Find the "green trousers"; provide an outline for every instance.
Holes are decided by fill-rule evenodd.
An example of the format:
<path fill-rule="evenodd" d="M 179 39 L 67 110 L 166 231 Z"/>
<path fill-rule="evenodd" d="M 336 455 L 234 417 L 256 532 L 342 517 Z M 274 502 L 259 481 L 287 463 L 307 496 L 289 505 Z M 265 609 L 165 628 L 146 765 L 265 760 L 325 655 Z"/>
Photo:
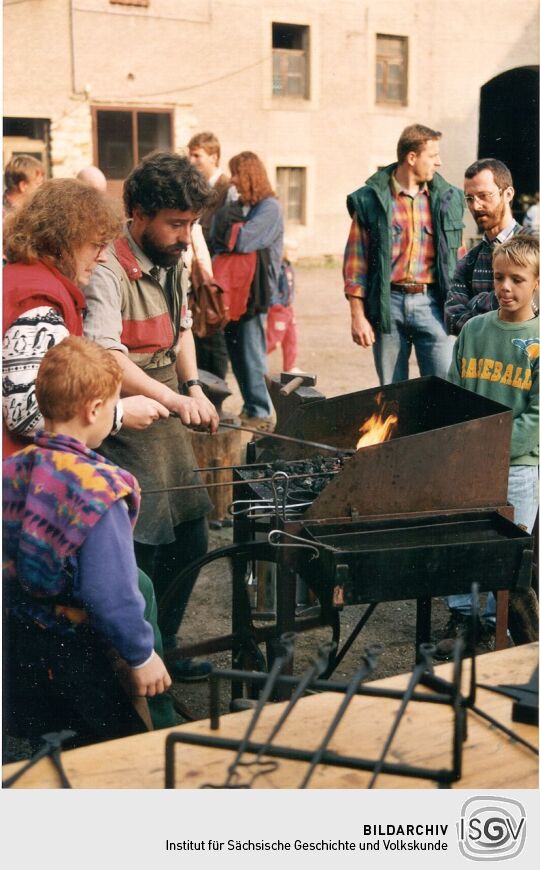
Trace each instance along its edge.
<path fill-rule="evenodd" d="M 163 659 L 163 647 L 161 634 L 157 621 L 157 604 L 153 585 L 151 579 L 139 568 L 139 589 L 145 600 L 144 618 L 151 625 L 154 632 L 154 650 Z M 150 715 L 155 729 L 167 728 L 178 724 L 178 720 L 171 697 L 166 693 L 164 693 L 147 699 Z"/>

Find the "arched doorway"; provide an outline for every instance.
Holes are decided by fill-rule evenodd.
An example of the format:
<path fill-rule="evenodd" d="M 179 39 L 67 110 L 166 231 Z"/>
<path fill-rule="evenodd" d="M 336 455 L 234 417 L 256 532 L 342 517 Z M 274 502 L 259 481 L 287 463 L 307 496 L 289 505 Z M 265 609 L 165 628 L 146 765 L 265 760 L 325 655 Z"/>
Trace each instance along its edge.
<path fill-rule="evenodd" d="M 515 209 L 518 221 L 521 215 L 519 205 L 521 196 L 533 196 L 539 188 L 538 174 L 539 158 L 539 131 L 538 114 L 539 66 L 526 66 L 507 71 L 489 81 L 481 89 L 478 158 L 494 157 L 503 161 L 511 170 L 516 190 Z"/>

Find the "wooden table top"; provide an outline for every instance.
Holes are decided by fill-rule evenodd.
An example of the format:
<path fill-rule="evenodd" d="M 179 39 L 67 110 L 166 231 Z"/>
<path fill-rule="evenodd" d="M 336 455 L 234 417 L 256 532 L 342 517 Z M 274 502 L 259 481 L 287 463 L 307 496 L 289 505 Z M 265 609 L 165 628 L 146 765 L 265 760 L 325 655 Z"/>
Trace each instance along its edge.
<path fill-rule="evenodd" d="M 177 728 L 148 733 L 64 752 L 62 756 L 65 769 L 73 788 L 96 788 L 159 789 L 164 787 L 165 739 L 170 730 L 241 739 L 253 712 L 246 711 L 221 717 L 219 731 L 211 731 L 207 720 L 186 724 Z M 466 789 L 538 788 L 538 757 L 525 747 L 509 738 L 473 712 L 468 713 L 468 738 L 463 749 L 463 777 L 452 787 Z M 388 761 L 434 768 L 451 767 L 452 713 L 448 706 L 410 702 L 387 756 Z M 354 698 L 328 747 L 337 753 L 377 759 L 400 701 L 363 696 Z M 327 692 L 302 698 L 275 740 L 281 745 L 316 749 L 343 697 L 339 693 Z M 176 782 L 178 788 L 197 788 L 206 783 L 223 784 L 234 753 L 226 750 L 176 744 Z M 481 655 L 477 660 L 477 680 L 490 685 L 527 683 L 538 660 L 538 643 Z M 476 702 L 478 706 L 534 745 L 538 745 L 538 727 L 511 722 L 512 699 L 478 688 Z M 365 788 L 371 776 L 369 772 L 320 765 L 311 780 L 309 788 Z M 297 788 L 307 768 L 305 763 L 280 760 L 276 771 L 257 778 L 253 788 Z M 50 759 L 45 758 L 25 773 L 14 788 L 60 788 L 58 775 Z M 436 784 L 427 780 L 380 774 L 376 788 L 433 788 Z M 262 743 L 283 709 L 283 704 L 269 704 L 264 710 L 252 738 Z M 369 685 L 404 690 L 409 679 L 408 673 L 373 682 Z M 24 762 L 3 766 L 3 779 L 15 772 Z M 451 665 L 441 665 L 434 670 L 441 676 L 451 679 Z M 464 692 L 470 665 L 467 660 L 464 664 Z"/>

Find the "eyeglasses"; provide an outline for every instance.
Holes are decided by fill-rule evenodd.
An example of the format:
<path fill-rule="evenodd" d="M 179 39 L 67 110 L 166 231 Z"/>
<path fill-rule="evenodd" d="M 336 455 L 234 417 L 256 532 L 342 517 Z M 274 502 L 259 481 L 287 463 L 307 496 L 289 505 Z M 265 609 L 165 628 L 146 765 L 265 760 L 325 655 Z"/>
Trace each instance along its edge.
<path fill-rule="evenodd" d="M 502 189 L 498 188 L 497 191 L 489 192 L 482 193 L 474 195 L 465 195 L 465 201 L 468 206 L 473 205 L 475 200 L 481 205 L 491 203 L 493 199 L 497 193 L 502 194 Z"/>
<path fill-rule="evenodd" d="M 109 242 L 90 242 L 90 245 L 95 248 L 95 255 L 96 257 L 103 253 L 106 249 L 108 246 Z"/>

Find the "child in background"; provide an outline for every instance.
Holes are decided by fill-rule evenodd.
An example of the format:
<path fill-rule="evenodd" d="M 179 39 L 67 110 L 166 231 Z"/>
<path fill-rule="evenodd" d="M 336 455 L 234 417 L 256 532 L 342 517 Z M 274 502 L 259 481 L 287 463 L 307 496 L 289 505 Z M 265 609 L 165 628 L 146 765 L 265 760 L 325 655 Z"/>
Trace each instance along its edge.
<path fill-rule="evenodd" d="M 268 311 L 266 328 L 267 354 L 273 353 L 277 346 L 281 345 L 283 361 L 283 371 L 287 372 L 296 371 L 297 351 L 297 338 L 296 323 L 293 305 L 295 293 L 295 276 L 292 263 L 297 247 L 296 241 L 285 238 L 284 243 L 284 252 L 280 271 L 277 295 Z"/>
<path fill-rule="evenodd" d="M 465 325 L 455 345 L 453 361 L 447 377 L 450 381 L 509 407 L 513 414 L 508 491 L 508 502 L 514 506 L 514 523 L 524 526 L 531 534 L 538 509 L 539 413 L 538 370 L 539 347 L 538 316 L 534 314 L 534 298 L 539 284 L 539 243 L 537 237 L 518 235 L 495 247 L 493 254 L 493 271 L 494 289 L 499 305 L 498 309 L 470 319 Z M 454 634 L 461 626 L 465 628 L 471 614 L 471 595 L 455 595 L 448 598 L 452 625 L 449 633 Z M 482 626 L 493 632 L 495 620 L 495 596 L 490 592 Z M 439 643 L 438 648 L 452 650 L 446 639 Z"/>
<path fill-rule="evenodd" d="M 144 599 L 138 587 L 139 574 L 135 560 L 132 532 L 140 502 L 139 485 L 131 475 L 93 452 L 111 431 L 122 378 L 121 370 L 111 353 L 83 338 L 69 337 L 45 353 L 36 378 L 36 398 L 45 420 L 45 431 L 37 435 L 34 443 L 3 461 L 4 575 L 4 607 L 8 615 L 8 662 L 6 716 L 29 740 L 47 731 L 69 728 L 77 732 L 76 745 L 119 737 L 147 730 L 113 671 L 111 661 L 117 653 L 127 664 L 130 695 L 152 697 L 164 692 L 172 682 L 161 659 L 154 650 L 154 630 L 144 618 Z"/>

